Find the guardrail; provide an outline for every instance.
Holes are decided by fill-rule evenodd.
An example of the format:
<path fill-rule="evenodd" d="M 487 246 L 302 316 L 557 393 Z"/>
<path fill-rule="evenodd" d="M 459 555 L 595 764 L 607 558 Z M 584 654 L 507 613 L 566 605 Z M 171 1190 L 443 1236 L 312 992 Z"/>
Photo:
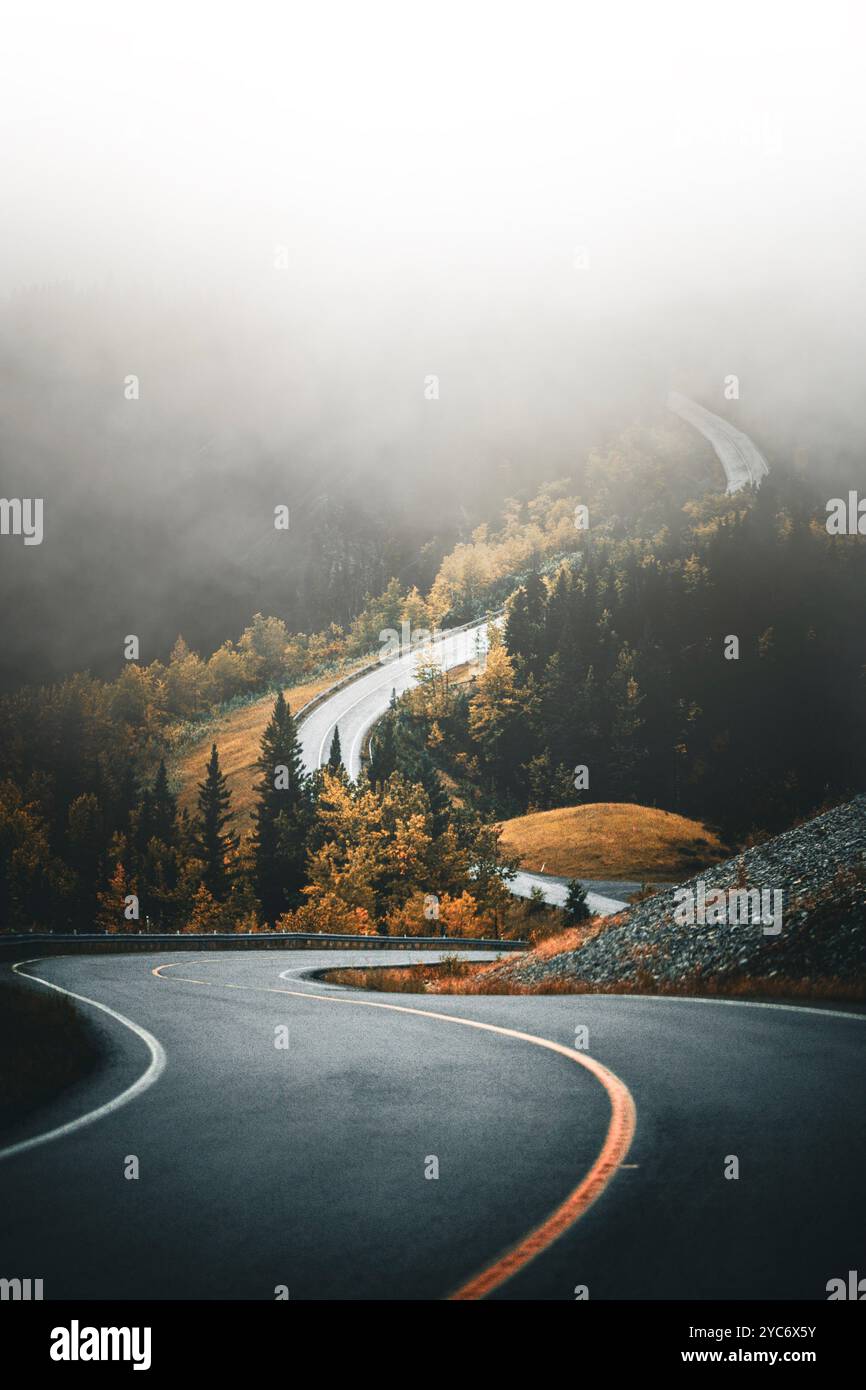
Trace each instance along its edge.
<path fill-rule="evenodd" d="M 324 950 L 349 949 L 374 950 L 389 949 L 496 950 L 505 952 L 529 949 L 531 943 L 525 940 L 503 940 L 442 937 L 421 937 L 274 932 L 264 933 L 149 933 L 119 932 L 115 933 L 59 934 L 43 933 L 0 935 L 0 958 L 18 955 L 23 951 L 37 955 L 85 953 L 143 952 L 157 950 L 311 949 Z"/>
<path fill-rule="evenodd" d="M 37 954 L 80 952 L 142 951 L 168 946 L 172 949 L 239 949 L 251 946 L 263 949 L 336 949 L 340 947 L 356 949 L 375 949 L 390 948 L 427 949 L 447 945 L 449 949 L 499 949 L 503 951 L 528 948 L 529 942 L 491 941 L 485 939 L 360 936 L 329 934 L 275 933 L 154 934 L 119 932 L 115 934 L 36 934 L 0 935 L 0 960 L 23 948 L 35 950 Z M 304 704 L 295 715 L 297 725 L 335 693 L 398 657 L 394 657 L 384 664 L 375 658 L 341 678 Z M 435 635 L 437 641 L 498 618 L 504 612 L 504 608 Z"/>

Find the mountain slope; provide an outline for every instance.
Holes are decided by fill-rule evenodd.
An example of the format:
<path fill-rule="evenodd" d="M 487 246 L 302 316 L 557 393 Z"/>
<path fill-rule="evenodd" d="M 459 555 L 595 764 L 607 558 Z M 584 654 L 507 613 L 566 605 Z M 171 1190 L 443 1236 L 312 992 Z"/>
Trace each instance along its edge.
<path fill-rule="evenodd" d="M 647 900 L 580 933 L 565 934 L 561 952 L 549 941 L 539 950 L 493 968 L 517 986 L 543 987 L 561 982 L 586 983 L 587 987 L 733 992 L 760 981 L 770 988 L 784 984 L 797 993 L 835 993 L 849 997 L 866 997 L 866 796 L 861 796 Z M 753 910 L 738 924 L 732 892 L 781 893 L 781 900 L 766 896 L 762 906 L 781 909 L 775 922 L 766 922 Z M 725 894 L 725 920 L 714 921 L 710 896 L 714 889 Z M 691 925 L 681 917 L 689 902 L 694 902 L 696 921 Z"/>

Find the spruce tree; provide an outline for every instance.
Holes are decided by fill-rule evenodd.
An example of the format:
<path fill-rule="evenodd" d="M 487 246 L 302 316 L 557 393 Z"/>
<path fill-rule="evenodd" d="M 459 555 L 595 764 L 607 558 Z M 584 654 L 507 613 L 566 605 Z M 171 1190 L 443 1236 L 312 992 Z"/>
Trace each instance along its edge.
<path fill-rule="evenodd" d="M 124 758 L 120 774 L 116 782 L 112 808 L 114 825 L 125 832 L 130 829 L 132 815 L 139 801 L 138 781 L 132 759 Z"/>
<path fill-rule="evenodd" d="M 169 789 L 167 774 L 164 760 L 161 759 L 154 784 L 152 798 L 152 818 L 153 832 L 160 841 L 167 846 L 174 846 L 176 838 L 176 828 L 177 806 L 176 799 Z"/>
<path fill-rule="evenodd" d="M 443 788 L 437 772 L 435 764 L 427 749 L 422 747 L 409 751 L 401 761 L 401 769 L 408 782 L 422 785 L 430 805 L 432 835 L 436 838 L 442 835 L 450 822 L 451 802 Z"/>
<path fill-rule="evenodd" d="M 332 739 L 327 765 L 331 771 L 336 772 L 342 765 L 342 757 L 340 736 L 338 725 L 335 725 L 333 738 Z"/>
<path fill-rule="evenodd" d="M 148 844 L 154 833 L 154 817 L 153 796 L 151 790 L 145 786 L 141 794 L 138 806 L 132 817 L 132 828 L 134 848 L 137 855 L 143 857 L 146 852 Z"/>
<path fill-rule="evenodd" d="M 215 900 L 222 901 L 228 893 L 231 876 L 225 860 L 236 846 L 236 839 L 225 831 L 231 817 L 230 807 L 231 794 L 219 765 L 217 746 L 213 743 L 204 781 L 198 785 L 198 814 L 196 828 L 196 847 L 205 864 L 202 881 Z"/>
<path fill-rule="evenodd" d="M 255 825 L 253 840 L 254 881 L 264 920 L 271 924 L 298 901 L 306 879 L 306 857 L 311 825 L 311 801 L 309 780 L 303 772 L 301 751 L 294 719 L 281 691 L 276 698 L 273 713 L 263 735 L 257 766 L 262 775 L 256 786 L 258 802 L 252 814 Z"/>
<path fill-rule="evenodd" d="M 397 757 L 393 714 L 389 713 L 379 723 L 372 737 L 368 773 L 371 787 L 381 787 L 397 768 Z"/>
<path fill-rule="evenodd" d="M 574 926 L 589 919 L 591 915 L 587 900 L 586 890 L 578 879 L 571 879 L 567 885 L 567 895 L 563 910 L 563 916 L 566 926 Z"/>

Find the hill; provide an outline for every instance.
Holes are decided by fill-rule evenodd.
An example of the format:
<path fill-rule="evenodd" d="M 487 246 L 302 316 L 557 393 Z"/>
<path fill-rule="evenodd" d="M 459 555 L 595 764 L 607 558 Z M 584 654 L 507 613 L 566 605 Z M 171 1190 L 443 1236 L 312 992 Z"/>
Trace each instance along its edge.
<path fill-rule="evenodd" d="M 495 978 L 506 992 L 576 990 L 663 993 L 767 994 L 811 998 L 866 998 L 866 796 L 859 796 L 672 889 L 667 888 L 626 911 L 547 941 L 526 955 L 493 967 L 481 992 L 495 992 Z M 705 905 L 714 889 L 724 895 L 723 919 L 717 921 Z M 750 911 L 734 910 L 733 894 L 753 894 Z M 695 906 L 693 923 L 683 915 L 683 902 Z M 766 895 L 756 911 L 759 893 Z"/>
<path fill-rule="evenodd" d="M 503 822 L 502 843 L 507 852 L 521 854 L 523 869 L 566 877 L 651 880 L 655 882 L 673 880 L 724 857 L 725 849 L 718 837 L 699 822 L 664 810 L 628 803 L 599 803 L 533 813 Z"/>

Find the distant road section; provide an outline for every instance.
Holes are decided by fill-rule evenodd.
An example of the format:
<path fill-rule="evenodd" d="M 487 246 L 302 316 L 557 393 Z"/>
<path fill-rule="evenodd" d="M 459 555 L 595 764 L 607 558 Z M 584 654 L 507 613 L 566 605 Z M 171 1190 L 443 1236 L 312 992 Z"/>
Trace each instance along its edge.
<path fill-rule="evenodd" d="M 727 494 L 733 494 L 751 484 L 758 486 L 769 471 L 767 463 L 760 451 L 748 436 L 723 419 L 677 392 L 670 392 L 668 399 L 669 409 L 695 428 L 710 442 L 724 468 L 728 483 Z"/>
<path fill-rule="evenodd" d="M 299 732 L 304 769 L 310 773 L 327 762 L 335 727 L 339 727 L 343 763 L 350 777 L 355 780 L 361 771 L 361 752 L 365 735 L 387 710 L 393 691 L 399 696 L 417 683 L 416 672 L 419 660 L 435 662 L 444 671 L 474 660 L 487 648 L 487 622 L 482 622 L 469 628 L 442 633 L 429 643 L 385 663 L 337 691 L 302 719 Z"/>
<path fill-rule="evenodd" d="M 399 696 L 417 683 L 416 671 L 420 660 L 435 661 L 444 671 L 471 661 L 487 650 L 487 622 L 482 622 L 469 628 L 442 633 L 432 642 L 386 663 L 337 690 L 302 719 L 298 731 L 305 770 L 312 772 L 327 762 L 335 727 L 339 727 L 343 762 L 350 777 L 356 779 L 361 771 L 361 752 L 366 734 L 387 710 L 393 691 Z M 516 896 L 529 897 L 533 888 L 539 888 L 548 903 L 558 906 L 564 905 L 567 892 L 564 881 L 540 874 L 519 873 L 509 887 Z M 588 902 L 592 913 L 607 915 L 620 911 L 626 904 L 614 897 L 589 891 Z"/>
<path fill-rule="evenodd" d="M 559 876 L 520 871 L 507 886 L 514 896 L 529 898 L 534 889 L 539 889 L 550 906 L 564 907 L 568 896 L 568 880 Z M 628 907 L 627 901 L 610 895 L 615 892 L 629 894 L 637 891 L 642 885 L 638 882 L 601 882 L 582 878 L 581 883 L 587 891 L 587 904 L 592 915 L 603 916 L 613 915 Z"/>

